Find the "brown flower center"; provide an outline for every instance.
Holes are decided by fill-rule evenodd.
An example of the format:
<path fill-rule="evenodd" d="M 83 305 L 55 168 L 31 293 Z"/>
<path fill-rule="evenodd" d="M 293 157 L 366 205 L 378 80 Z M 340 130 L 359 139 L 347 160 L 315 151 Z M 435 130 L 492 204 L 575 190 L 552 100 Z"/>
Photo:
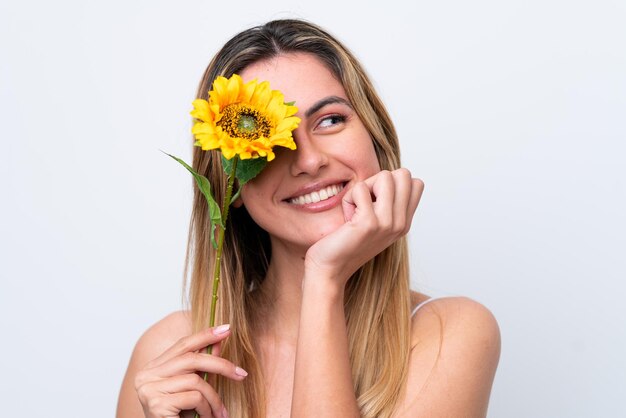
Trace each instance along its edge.
<path fill-rule="evenodd" d="M 237 103 L 226 106 L 223 110 L 221 119 L 216 123 L 231 137 L 243 138 L 249 140 L 254 140 L 263 137 L 269 137 L 272 125 L 265 114 L 247 105 Z"/>

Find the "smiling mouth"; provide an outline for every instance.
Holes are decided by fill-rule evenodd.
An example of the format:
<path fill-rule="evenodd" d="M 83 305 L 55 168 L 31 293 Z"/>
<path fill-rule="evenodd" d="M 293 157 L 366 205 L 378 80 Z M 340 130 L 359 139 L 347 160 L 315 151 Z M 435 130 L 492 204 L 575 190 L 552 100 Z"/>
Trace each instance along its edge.
<path fill-rule="evenodd" d="M 340 193 L 344 187 L 344 183 L 339 184 L 331 185 L 316 191 L 293 198 L 289 199 L 288 202 L 292 204 L 302 205 L 306 204 L 315 203 L 326 200 Z"/>

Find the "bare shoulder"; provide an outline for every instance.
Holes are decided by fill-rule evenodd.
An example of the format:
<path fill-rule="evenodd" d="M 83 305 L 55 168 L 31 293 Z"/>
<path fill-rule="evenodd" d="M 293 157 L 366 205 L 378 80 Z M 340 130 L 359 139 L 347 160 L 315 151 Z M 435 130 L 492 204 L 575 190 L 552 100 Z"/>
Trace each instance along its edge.
<path fill-rule="evenodd" d="M 120 391 L 117 409 L 117 418 L 143 416 L 143 411 L 136 392 L 134 383 L 136 374 L 140 370 L 148 363 L 159 356 L 180 339 L 191 334 L 191 324 L 188 312 L 184 311 L 179 311 L 168 315 L 147 329 L 139 339 L 134 348 Z"/>
<path fill-rule="evenodd" d="M 180 339 L 192 333 L 190 316 L 188 311 L 178 311 L 170 314 L 159 321 L 146 330 L 137 343 L 132 357 L 138 357 L 138 360 L 145 360 L 146 363 L 161 354 Z"/>
<path fill-rule="evenodd" d="M 408 377 L 405 395 L 398 409 L 398 417 L 428 416 L 437 417 L 459 416 L 468 417 L 485 417 L 492 385 L 500 354 L 500 334 L 497 322 L 490 310 L 478 302 L 464 297 L 447 297 L 432 300 L 420 307 L 412 320 L 411 352 Z"/>
<path fill-rule="evenodd" d="M 499 329 L 496 319 L 489 309 L 477 301 L 464 297 L 446 297 L 432 300 L 422 306 L 416 313 L 412 323 L 412 335 L 415 342 L 419 341 L 426 335 L 437 333 L 442 334 L 447 344 L 456 343 L 466 343 L 470 340 L 483 339 L 496 340 L 499 344 Z"/>

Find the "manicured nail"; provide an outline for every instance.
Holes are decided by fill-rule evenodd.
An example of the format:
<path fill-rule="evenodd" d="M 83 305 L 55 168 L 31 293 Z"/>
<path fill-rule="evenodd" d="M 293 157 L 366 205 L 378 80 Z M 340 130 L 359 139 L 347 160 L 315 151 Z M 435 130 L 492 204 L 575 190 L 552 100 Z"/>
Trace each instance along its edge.
<path fill-rule="evenodd" d="M 224 324 L 214 328 L 213 332 L 214 334 L 215 335 L 220 335 L 226 332 L 230 329 L 230 324 Z"/>
<path fill-rule="evenodd" d="M 222 418 L 229 418 L 228 412 L 227 411 L 225 407 L 223 407 L 222 412 Z"/>
<path fill-rule="evenodd" d="M 246 377 L 248 374 L 245 370 L 239 367 L 236 367 L 235 372 L 238 375 L 244 377 Z"/>

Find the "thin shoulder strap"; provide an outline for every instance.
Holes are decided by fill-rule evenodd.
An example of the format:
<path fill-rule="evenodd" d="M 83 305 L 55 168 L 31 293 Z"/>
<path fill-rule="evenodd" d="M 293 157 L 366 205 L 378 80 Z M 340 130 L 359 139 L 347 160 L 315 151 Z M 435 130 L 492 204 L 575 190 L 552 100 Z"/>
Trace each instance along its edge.
<path fill-rule="evenodd" d="M 444 297 L 432 297 L 428 299 L 424 301 L 423 301 L 416 306 L 413 310 L 411 314 L 411 318 L 417 313 L 419 309 L 430 302 L 431 302 L 435 300 L 441 299 Z"/>

